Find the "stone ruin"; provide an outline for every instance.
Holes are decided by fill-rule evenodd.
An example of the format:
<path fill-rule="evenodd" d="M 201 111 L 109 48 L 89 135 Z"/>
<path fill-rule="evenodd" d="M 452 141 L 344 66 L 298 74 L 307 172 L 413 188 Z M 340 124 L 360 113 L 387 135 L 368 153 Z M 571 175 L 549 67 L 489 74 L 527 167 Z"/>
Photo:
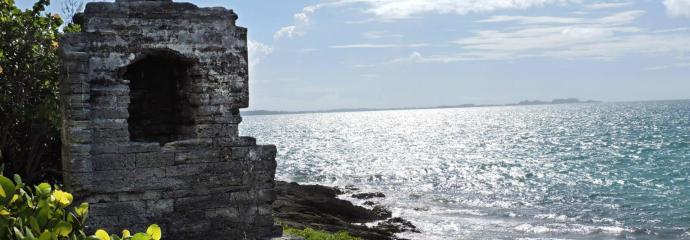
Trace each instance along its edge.
<path fill-rule="evenodd" d="M 118 0 L 114 2 L 92 2 L 87 4 L 83 13 L 76 16 L 74 20 L 82 25 L 82 32 L 67 34 L 61 39 L 60 54 L 62 61 L 61 97 L 63 118 L 62 133 L 62 153 L 65 188 L 73 192 L 79 201 L 88 201 L 90 205 L 90 226 L 117 232 L 124 228 L 141 231 L 150 223 L 157 223 L 163 228 L 165 239 L 265 239 L 280 233 L 280 227 L 274 226 L 271 204 L 275 198 L 274 185 L 276 147 L 256 145 L 254 138 L 238 136 L 238 125 L 242 120 L 239 109 L 248 107 L 248 64 L 247 29 L 235 25 L 237 16 L 233 11 L 222 8 L 201 8 L 189 3 L 174 3 L 170 0 Z"/>

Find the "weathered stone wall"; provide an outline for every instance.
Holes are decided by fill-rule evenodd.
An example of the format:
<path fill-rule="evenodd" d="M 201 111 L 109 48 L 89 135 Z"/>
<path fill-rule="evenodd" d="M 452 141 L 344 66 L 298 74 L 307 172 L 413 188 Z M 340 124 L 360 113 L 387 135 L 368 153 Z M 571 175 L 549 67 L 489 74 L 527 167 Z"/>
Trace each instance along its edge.
<path fill-rule="evenodd" d="M 259 239 L 270 237 L 274 229 L 270 203 L 274 200 L 275 146 L 258 146 L 251 137 L 238 137 L 238 124 L 242 121 L 238 110 L 248 106 L 248 69 L 246 29 L 235 25 L 236 14 L 223 8 L 200 8 L 188 3 L 174 3 L 170 1 L 147 1 L 119 0 L 114 3 L 102 2 L 88 3 L 82 16 L 83 32 L 68 34 L 61 40 L 61 57 L 63 61 L 63 77 L 61 82 L 63 122 L 62 130 L 64 179 L 66 187 L 91 204 L 90 225 L 115 230 L 124 228 L 142 230 L 148 223 L 158 223 L 164 229 L 165 239 Z M 149 71 L 136 64 L 153 59 L 163 59 L 174 63 L 168 68 L 176 74 L 167 75 L 161 69 Z M 140 92 L 131 92 L 136 84 L 149 84 Z"/>

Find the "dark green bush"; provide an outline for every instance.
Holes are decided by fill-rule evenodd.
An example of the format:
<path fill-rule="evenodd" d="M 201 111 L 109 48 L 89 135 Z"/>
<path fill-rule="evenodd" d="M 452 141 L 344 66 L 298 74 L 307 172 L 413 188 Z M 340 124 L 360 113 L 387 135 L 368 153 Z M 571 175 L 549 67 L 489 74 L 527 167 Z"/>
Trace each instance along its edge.
<path fill-rule="evenodd" d="M 14 0 L 0 0 L 0 60 L 0 163 L 4 163 L 8 173 L 19 173 L 28 182 L 36 182 L 48 180 L 54 181 L 59 179 L 60 159 L 59 124 L 60 120 L 58 98 L 58 87 L 59 65 L 57 54 L 58 38 L 61 34 L 59 29 L 63 22 L 60 16 L 43 13 L 50 0 L 38 0 L 31 9 L 23 10 L 16 7 Z"/>
<path fill-rule="evenodd" d="M 15 240 L 117 240 L 121 239 L 136 240 L 161 240 L 161 229 L 155 224 L 151 225 L 145 233 L 139 233 L 132 235 L 127 230 L 123 231 L 122 236 L 110 235 L 103 230 L 98 230 L 92 235 L 87 235 L 84 230 L 88 216 L 89 203 L 83 203 L 76 207 L 70 207 L 73 200 L 72 194 L 61 190 L 56 186 L 45 183 L 40 184 L 31 188 L 25 185 L 19 176 L 15 174 L 14 181 L 0 175 L 0 235 L 2 239 Z"/>

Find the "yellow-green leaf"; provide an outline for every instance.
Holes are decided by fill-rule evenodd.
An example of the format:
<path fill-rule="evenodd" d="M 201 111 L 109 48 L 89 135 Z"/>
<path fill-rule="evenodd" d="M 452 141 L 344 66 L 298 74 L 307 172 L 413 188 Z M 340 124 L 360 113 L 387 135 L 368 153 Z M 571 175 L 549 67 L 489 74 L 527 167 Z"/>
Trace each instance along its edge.
<path fill-rule="evenodd" d="M 105 230 L 100 229 L 95 232 L 95 236 L 101 240 L 111 240 L 110 236 L 109 235 Z"/>
<path fill-rule="evenodd" d="M 72 225 L 64 221 L 60 221 L 56 226 L 55 229 L 59 236 L 63 237 L 67 237 L 72 231 Z"/>
<path fill-rule="evenodd" d="M 162 235 L 160 227 L 156 224 L 152 224 L 147 228 L 146 233 L 150 236 L 155 240 L 160 240 Z"/>
<path fill-rule="evenodd" d="M 51 240 L 51 233 L 49 231 L 45 230 L 39 237 L 39 240 Z"/>
<path fill-rule="evenodd" d="M 4 199 L 5 198 L 9 195 L 10 196 L 14 195 L 15 190 L 15 186 L 13 182 L 9 179 L 3 176 L 0 176 L 0 197 Z"/>
<path fill-rule="evenodd" d="M 80 205 L 80 206 L 75 209 L 76 214 L 81 217 L 82 217 L 88 214 L 89 206 L 88 202 L 85 202 Z"/>
<path fill-rule="evenodd" d="M 138 233 L 134 235 L 131 239 L 132 240 L 151 240 L 152 238 L 151 236 L 143 233 Z"/>
<path fill-rule="evenodd" d="M 122 236 L 123 238 L 130 237 L 131 235 L 130 231 L 126 229 L 125 228 L 122 232 Z"/>
<path fill-rule="evenodd" d="M 52 190 L 52 188 L 50 185 L 50 184 L 45 183 L 41 183 L 36 187 L 39 194 L 40 195 L 44 197 L 45 197 L 49 196 Z"/>
<path fill-rule="evenodd" d="M 38 213 L 37 220 L 40 226 L 41 225 L 45 225 L 51 217 L 52 214 L 51 213 L 50 208 L 46 207 L 45 208 L 41 208 Z"/>

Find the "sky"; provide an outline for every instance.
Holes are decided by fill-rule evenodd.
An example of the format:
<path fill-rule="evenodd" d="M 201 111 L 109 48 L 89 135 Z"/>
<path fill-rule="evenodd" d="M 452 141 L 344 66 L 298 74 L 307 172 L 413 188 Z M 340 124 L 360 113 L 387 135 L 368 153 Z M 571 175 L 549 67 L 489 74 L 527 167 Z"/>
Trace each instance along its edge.
<path fill-rule="evenodd" d="M 361 108 L 414 107 L 465 104 L 497 104 L 531 100 L 573 97 L 606 101 L 622 101 L 690 99 L 690 0 L 611 0 L 605 1 L 571 0 L 190 0 L 200 6 L 221 6 L 233 9 L 239 16 L 238 25 L 249 28 L 250 72 L 250 110 L 316 110 L 340 108 Z M 52 0 L 50 11 L 59 12 L 63 0 Z M 32 0 L 16 0 L 20 6 L 29 7 Z"/>

